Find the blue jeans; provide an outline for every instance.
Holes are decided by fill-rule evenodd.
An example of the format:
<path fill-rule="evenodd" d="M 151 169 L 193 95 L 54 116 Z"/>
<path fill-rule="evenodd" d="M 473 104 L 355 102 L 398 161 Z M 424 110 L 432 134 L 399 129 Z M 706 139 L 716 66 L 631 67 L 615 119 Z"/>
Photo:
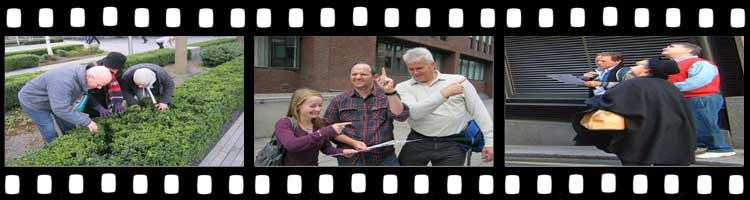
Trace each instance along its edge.
<path fill-rule="evenodd" d="M 692 97 L 688 98 L 689 101 L 694 114 L 695 119 L 697 146 L 707 148 L 706 152 L 732 152 L 733 150 L 731 146 L 726 143 L 720 129 L 718 124 L 719 112 L 724 102 L 723 98 L 719 93 L 708 96 Z"/>
<path fill-rule="evenodd" d="M 52 112 L 48 111 L 41 111 L 32 109 L 25 106 L 21 105 L 23 111 L 29 115 L 32 120 L 37 126 L 43 139 L 47 143 L 49 143 L 57 137 L 58 137 L 54 126 L 54 122 L 52 118 Z M 55 120 L 63 133 L 65 133 L 77 127 L 73 124 L 68 122 L 62 119 L 55 115 Z"/>

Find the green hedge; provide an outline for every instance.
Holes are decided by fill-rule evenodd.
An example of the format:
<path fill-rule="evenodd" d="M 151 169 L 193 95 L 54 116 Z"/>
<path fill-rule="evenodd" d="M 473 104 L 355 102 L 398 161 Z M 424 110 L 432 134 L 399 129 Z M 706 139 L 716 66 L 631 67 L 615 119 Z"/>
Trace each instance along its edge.
<path fill-rule="evenodd" d="M 129 56 L 124 67 L 124 70 L 133 65 L 140 63 L 152 63 L 162 65 L 166 65 L 174 63 L 174 49 L 161 49 L 135 54 Z M 17 99 L 17 94 L 23 85 L 43 72 L 36 72 L 38 73 L 18 75 L 5 78 L 5 100 L 4 107 L 6 111 L 20 106 Z M 188 56 L 190 55 L 190 51 L 188 51 Z"/>
<path fill-rule="evenodd" d="M 19 41 L 20 45 L 24 45 L 41 44 L 46 43 L 46 40 L 44 39 L 35 39 L 33 40 L 27 40 Z M 17 46 L 17 42 L 14 40 L 10 40 L 12 41 L 5 41 L 5 45 L 6 47 L 11 46 Z M 50 43 L 56 43 L 63 42 L 63 38 L 50 38 Z"/>
<path fill-rule="evenodd" d="M 165 49 L 160 49 L 127 56 L 128 58 L 122 70 L 126 70 L 131 66 L 136 64 L 145 63 L 151 63 L 163 66 L 175 63 L 175 49 L 169 48 L 163 48 Z M 191 51 L 188 49 L 187 53 L 188 59 L 190 59 Z"/>
<path fill-rule="evenodd" d="M 47 54 L 47 49 L 45 48 L 37 48 L 39 49 L 35 49 L 20 51 L 5 53 L 5 57 L 21 54 L 31 54 L 41 56 L 44 54 Z M 68 45 L 64 45 L 52 47 L 53 52 L 55 52 L 59 49 L 66 50 L 64 51 L 69 51 L 83 48 L 83 44 L 70 44 Z"/>
<path fill-rule="evenodd" d="M 220 38 L 222 39 L 217 39 L 200 42 L 189 44 L 188 45 L 188 46 L 203 47 L 211 46 L 216 45 L 234 42 L 236 42 L 236 38 Z"/>
<path fill-rule="evenodd" d="M 19 101 L 17 96 L 17 92 L 18 93 L 25 83 L 39 75 L 44 72 L 35 72 L 37 73 L 32 73 L 13 76 L 5 78 L 4 87 L 4 110 L 8 111 L 9 110 L 20 107 Z"/>
<path fill-rule="evenodd" d="M 209 67 L 213 67 L 243 55 L 244 50 L 241 44 L 235 43 L 229 43 L 225 44 L 218 45 L 205 47 L 206 48 L 201 49 L 200 56 L 201 54 L 201 60 L 203 65 Z"/>
<path fill-rule="evenodd" d="M 230 120 L 232 112 L 244 107 L 244 57 L 239 57 L 214 69 L 210 69 L 208 73 L 191 78 L 176 88 L 169 110 L 165 112 L 156 111 L 153 107 L 148 107 L 139 112 L 133 107 L 129 107 L 126 112 L 109 118 L 95 118 L 101 133 L 93 134 L 86 128 L 80 128 L 62 136 L 38 150 L 6 163 L 6 166 L 184 166 L 199 162 L 208 151 L 211 143 L 215 140 L 223 124 Z"/>
<path fill-rule="evenodd" d="M 11 56 L 5 57 L 4 64 L 4 68 L 5 72 L 21 69 L 33 67 L 36 67 L 42 59 L 42 57 L 37 55 L 27 54 L 19 54 Z"/>

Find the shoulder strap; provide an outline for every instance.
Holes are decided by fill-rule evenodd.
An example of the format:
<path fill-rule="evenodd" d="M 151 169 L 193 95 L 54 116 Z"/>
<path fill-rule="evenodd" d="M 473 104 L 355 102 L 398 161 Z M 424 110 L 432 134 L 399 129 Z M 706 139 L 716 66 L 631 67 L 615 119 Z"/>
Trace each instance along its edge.
<path fill-rule="evenodd" d="M 616 74 L 616 78 L 618 82 L 624 81 L 622 79 L 624 78 L 625 72 L 626 74 L 628 70 L 629 71 L 630 68 L 628 67 L 623 67 L 619 69 Z M 628 69 L 624 71 L 623 71 L 624 69 Z"/>
<path fill-rule="evenodd" d="M 286 118 L 289 119 L 292 125 L 292 131 L 294 131 L 296 124 L 294 120 L 292 119 L 294 118 L 288 117 Z M 276 140 L 275 131 L 272 133 L 272 137 L 271 140 L 274 141 Z"/>
<path fill-rule="evenodd" d="M 286 118 L 289 120 L 290 120 L 292 126 L 292 130 L 294 130 L 296 126 L 295 120 L 293 118 L 289 117 Z"/>

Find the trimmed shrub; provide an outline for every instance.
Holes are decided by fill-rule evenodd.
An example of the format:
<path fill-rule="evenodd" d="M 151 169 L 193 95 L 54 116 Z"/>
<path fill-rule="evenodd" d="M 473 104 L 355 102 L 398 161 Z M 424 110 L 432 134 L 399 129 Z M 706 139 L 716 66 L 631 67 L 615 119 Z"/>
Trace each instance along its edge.
<path fill-rule="evenodd" d="M 123 71 L 127 70 L 128 67 L 140 63 L 151 63 L 158 64 L 162 66 L 174 63 L 174 49 L 161 49 L 130 55 L 125 64 Z M 5 100 L 4 107 L 6 111 L 20 106 L 18 103 L 17 94 L 23 85 L 43 72 L 36 72 L 38 73 L 18 75 L 5 78 Z M 53 59 L 58 55 L 52 55 Z M 188 50 L 188 56 L 190 53 Z"/>
<path fill-rule="evenodd" d="M 85 127 L 74 130 L 60 137 L 38 150 L 6 163 L 6 166 L 184 166 L 199 162 L 207 152 L 210 145 L 216 138 L 223 124 L 229 120 L 232 112 L 244 107 L 244 57 L 240 57 L 210 70 L 206 73 L 187 80 L 176 88 L 169 110 L 164 112 L 156 111 L 153 106 L 145 107 L 140 113 L 135 107 L 129 107 L 124 113 L 108 118 L 94 118 L 99 128 L 99 134 L 93 134 Z"/>
<path fill-rule="evenodd" d="M 44 54 L 48 54 L 46 48 L 37 48 L 39 49 L 35 49 L 20 51 L 5 53 L 5 57 L 21 54 L 31 54 L 40 56 Z M 64 45 L 53 47 L 52 48 L 53 52 L 55 52 L 59 49 L 61 49 L 67 51 L 83 48 L 83 44 L 70 44 L 68 45 Z"/>
<path fill-rule="evenodd" d="M 4 87 L 4 107 L 5 111 L 20 107 L 19 101 L 17 96 L 17 92 L 18 93 L 25 83 L 39 75 L 44 72 L 37 72 L 35 73 L 25 74 L 8 77 L 5 78 Z"/>
<path fill-rule="evenodd" d="M 32 40 L 29 40 L 19 41 L 20 45 L 24 45 L 41 44 L 46 43 L 45 39 L 36 39 Z M 50 43 L 56 43 L 63 42 L 63 38 L 50 38 Z M 17 46 L 17 44 L 15 40 L 11 40 L 13 41 L 6 41 L 5 44 L 6 47 L 11 46 Z"/>
<path fill-rule="evenodd" d="M 234 42 L 236 42 L 236 38 L 220 38 L 222 39 L 217 39 L 200 42 L 195 43 L 187 45 L 189 46 L 202 47 L 200 48 L 204 47 L 222 44 Z"/>
<path fill-rule="evenodd" d="M 27 54 L 17 54 L 19 55 L 8 56 L 10 57 L 5 57 L 5 62 L 4 69 L 6 72 L 15 70 L 19 69 L 23 69 L 32 67 L 36 67 L 42 59 L 42 57 L 37 55 Z"/>
<path fill-rule="evenodd" d="M 104 52 L 99 49 L 99 47 L 95 46 L 90 46 L 87 48 L 83 48 L 71 50 L 64 53 L 64 57 L 76 57 L 83 56 L 92 55 Z"/>
<path fill-rule="evenodd" d="M 203 48 L 200 53 L 201 55 L 201 60 L 203 65 L 208 67 L 212 67 L 216 66 L 233 59 L 240 56 L 244 54 L 244 49 L 240 44 L 234 43 L 229 43 L 225 44 L 217 45 Z"/>

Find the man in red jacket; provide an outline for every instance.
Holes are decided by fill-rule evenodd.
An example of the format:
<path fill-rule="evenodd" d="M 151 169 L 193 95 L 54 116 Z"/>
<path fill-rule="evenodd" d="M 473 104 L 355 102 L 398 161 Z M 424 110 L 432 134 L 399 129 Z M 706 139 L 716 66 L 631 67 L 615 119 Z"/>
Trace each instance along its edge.
<path fill-rule="evenodd" d="M 670 75 L 668 81 L 673 83 L 684 95 L 689 101 L 695 117 L 697 143 L 697 147 L 702 148 L 706 148 L 706 153 L 701 154 L 696 156 L 696 158 L 715 158 L 727 156 L 731 156 L 736 154 L 731 147 L 725 141 L 718 124 L 718 114 L 724 102 L 722 95 L 719 94 L 720 80 L 718 67 L 714 64 L 697 56 L 701 52 L 701 48 L 694 44 L 681 42 L 679 43 L 673 43 L 663 49 L 662 54 L 677 62 L 680 70 L 678 74 Z"/>

